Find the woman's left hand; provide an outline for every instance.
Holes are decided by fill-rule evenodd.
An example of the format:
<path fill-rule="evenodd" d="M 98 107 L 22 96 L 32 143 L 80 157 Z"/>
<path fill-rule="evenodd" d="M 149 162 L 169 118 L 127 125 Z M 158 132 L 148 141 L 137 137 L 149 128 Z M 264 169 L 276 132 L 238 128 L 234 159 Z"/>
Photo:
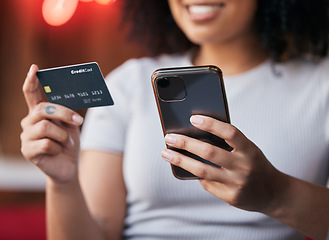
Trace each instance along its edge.
<path fill-rule="evenodd" d="M 280 189 L 277 185 L 281 174 L 278 170 L 274 168 L 266 158 L 260 149 L 237 129 L 233 125 L 219 121 L 210 117 L 195 115 L 191 117 L 191 123 L 196 127 L 200 129 L 211 133 L 225 140 L 233 149 L 231 152 L 204 142 L 183 135 L 175 134 L 168 134 L 165 138 L 165 143 L 175 148 L 186 150 L 192 153 L 221 166 L 220 168 L 209 165 L 193 159 L 169 149 L 163 151 L 162 155 L 164 159 L 174 165 L 181 167 L 199 177 L 202 185 L 206 190 L 231 205 L 239 208 L 251 211 L 266 212 L 274 208 L 276 203 L 275 197 Z"/>

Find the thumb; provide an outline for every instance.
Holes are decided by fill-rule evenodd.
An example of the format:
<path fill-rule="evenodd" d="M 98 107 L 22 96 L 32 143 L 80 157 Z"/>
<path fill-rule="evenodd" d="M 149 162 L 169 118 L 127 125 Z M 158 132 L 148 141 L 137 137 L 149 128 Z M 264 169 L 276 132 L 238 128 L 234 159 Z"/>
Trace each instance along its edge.
<path fill-rule="evenodd" d="M 22 90 L 23 90 L 24 96 L 28 107 L 30 111 L 39 103 L 42 101 L 42 96 L 39 88 L 38 81 L 36 74 L 39 69 L 37 65 L 33 64 L 32 64 L 24 82 Z"/>

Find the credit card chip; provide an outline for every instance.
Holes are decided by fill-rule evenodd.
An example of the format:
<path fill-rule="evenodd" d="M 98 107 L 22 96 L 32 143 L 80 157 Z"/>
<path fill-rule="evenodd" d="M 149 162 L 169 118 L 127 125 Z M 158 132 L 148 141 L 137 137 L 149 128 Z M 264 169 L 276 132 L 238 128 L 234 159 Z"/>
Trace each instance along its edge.
<path fill-rule="evenodd" d="M 50 86 L 44 86 L 44 89 L 46 93 L 51 93 L 51 89 Z"/>

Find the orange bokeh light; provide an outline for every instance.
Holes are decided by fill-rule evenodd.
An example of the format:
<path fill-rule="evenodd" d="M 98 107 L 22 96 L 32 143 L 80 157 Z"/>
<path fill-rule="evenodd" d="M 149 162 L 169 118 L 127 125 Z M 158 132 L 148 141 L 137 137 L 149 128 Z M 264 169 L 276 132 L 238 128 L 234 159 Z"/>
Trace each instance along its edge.
<path fill-rule="evenodd" d="M 103 4 L 108 4 L 115 1 L 116 0 L 94 0 L 98 3 Z"/>
<path fill-rule="evenodd" d="M 77 7 L 78 1 L 80 0 L 44 0 L 42 7 L 42 13 L 45 20 L 48 24 L 54 26 L 58 26 L 63 24 L 67 22 L 73 15 Z"/>

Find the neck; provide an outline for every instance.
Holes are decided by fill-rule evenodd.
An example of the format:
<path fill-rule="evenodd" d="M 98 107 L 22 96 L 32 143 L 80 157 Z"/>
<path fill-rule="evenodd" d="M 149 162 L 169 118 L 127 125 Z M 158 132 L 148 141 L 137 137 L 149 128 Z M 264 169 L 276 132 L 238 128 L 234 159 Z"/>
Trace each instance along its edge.
<path fill-rule="evenodd" d="M 222 69 L 223 73 L 228 76 L 238 74 L 251 69 L 262 63 L 268 56 L 267 52 L 261 46 L 259 39 L 253 36 L 252 36 L 237 40 L 232 40 L 224 42 L 217 44 L 205 44 L 201 46 L 193 61 L 194 65 L 215 65 Z"/>

